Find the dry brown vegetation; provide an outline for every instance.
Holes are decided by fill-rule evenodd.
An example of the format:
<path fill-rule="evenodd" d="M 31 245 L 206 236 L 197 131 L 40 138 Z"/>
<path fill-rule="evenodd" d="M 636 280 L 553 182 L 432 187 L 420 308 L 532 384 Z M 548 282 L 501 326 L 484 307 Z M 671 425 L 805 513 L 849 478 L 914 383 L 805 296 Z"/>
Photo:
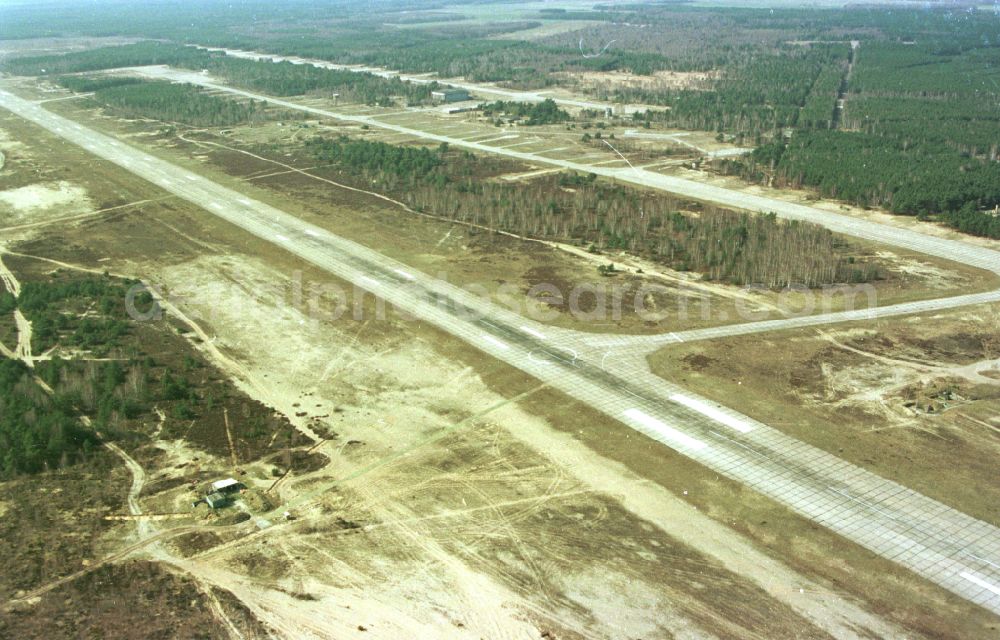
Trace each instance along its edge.
<path fill-rule="evenodd" d="M 173 573 L 161 565 L 145 561 L 134 560 L 118 565 L 106 565 L 42 596 L 34 606 L 0 614 L 0 636 L 25 640 L 48 640 L 52 638 L 98 638 L 109 640 L 136 638 L 218 639 L 223 640 L 233 637 L 216 617 L 213 600 L 246 639 L 268 637 L 267 630 L 252 613 L 228 592 L 198 585 L 190 579 Z"/>
<path fill-rule="evenodd" d="M 876 330 L 864 325 L 847 325 L 822 331 L 791 331 L 680 345 L 661 350 L 650 359 L 654 370 L 687 388 L 717 400 L 818 447 L 991 523 L 1000 517 L 1000 487 L 981 480 L 991 476 L 1000 443 L 1000 422 L 997 418 L 1000 384 L 994 376 L 1000 369 L 996 308 L 981 307 L 934 318 L 906 318 Z M 796 419 L 787 418 L 794 409 Z"/>

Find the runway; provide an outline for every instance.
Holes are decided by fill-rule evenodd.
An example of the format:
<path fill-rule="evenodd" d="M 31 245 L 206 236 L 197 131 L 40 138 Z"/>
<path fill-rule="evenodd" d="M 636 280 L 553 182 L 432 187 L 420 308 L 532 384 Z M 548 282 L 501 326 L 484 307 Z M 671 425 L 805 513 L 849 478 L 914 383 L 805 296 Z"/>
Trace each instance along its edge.
<path fill-rule="evenodd" d="M 115 139 L 50 112 L 39 105 L 0 90 L 0 106 L 191 203 L 351 283 L 388 300 L 397 307 L 623 423 L 628 429 L 609 431 L 608 438 L 632 438 L 633 447 L 650 446 L 649 440 L 633 437 L 636 431 L 738 482 L 751 487 L 804 516 L 966 598 L 1000 615 L 1000 529 L 971 517 L 691 393 L 651 374 L 643 358 L 632 353 L 608 358 L 608 352 L 586 342 L 594 336 L 547 327 L 302 220 Z M 891 228 L 901 241 L 939 251 L 963 250 L 949 258 L 997 268 L 996 252 Z M 860 234 L 865 222 L 848 219 Z M 365 116 L 354 116 L 359 122 L 373 121 Z M 872 234 L 884 237 L 885 230 L 875 229 Z"/>

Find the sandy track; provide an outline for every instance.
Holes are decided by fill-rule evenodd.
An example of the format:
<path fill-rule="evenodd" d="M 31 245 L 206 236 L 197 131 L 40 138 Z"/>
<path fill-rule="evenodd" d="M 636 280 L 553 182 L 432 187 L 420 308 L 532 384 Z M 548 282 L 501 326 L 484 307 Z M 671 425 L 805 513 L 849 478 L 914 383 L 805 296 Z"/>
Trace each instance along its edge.
<path fill-rule="evenodd" d="M 448 332 L 489 355 L 511 365 L 728 478 L 751 487 L 783 505 L 882 556 L 895 561 L 960 596 L 1000 613 L 1000 564 L 992 560 L 1000 550 L 1000 534 L 994 526 L 975 519 L 735 412 L 698 410 L 708 402 L 652 374 L 643 360 L 622 361 L 614 370 L 601 369 L 588 357 L 574 357 L 571 362 L 553 350 L 570 348 L 576 354 L 588 353 L 577 335 L 543 326 L 531 327 L 531 321 L 362 246 L 65 118 L 1 90 L 2 106 L 303 259 L 347 281 L 393 301 L 396 306 Z M 998 253 L 985 248 L 878 225 L 801 206 L 777 202 L 786 218 L 826 214 L 824 223 L 846 233 L 920 251 L 998 269 Z M 324 115 L 366 123 L 373 119 L 312 110 Z M 209 84 L 215 88 L 277 103 L 287 102 Z M 548 353 L 554 360 L 532 360 L 532 353 Z M 470 318 L 464 309 L 479 310 L 479 316 Z M 733 198 L 734 192 L 723 189 L 720 197 Z M 727 431 L 734 419 L 741 428 Z"/>

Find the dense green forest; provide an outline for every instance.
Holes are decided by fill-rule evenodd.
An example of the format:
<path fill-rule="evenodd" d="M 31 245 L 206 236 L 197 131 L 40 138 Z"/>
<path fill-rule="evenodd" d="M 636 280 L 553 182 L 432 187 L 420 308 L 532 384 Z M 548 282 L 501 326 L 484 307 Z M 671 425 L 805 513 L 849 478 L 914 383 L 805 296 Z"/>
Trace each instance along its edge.
<path fill-rule="evenodd" d="M 99 443 L 96 435 L 80 425 L 71 407 L 50 398 L 33 380 L 30 370 L 21 362 L 0 357 L 0 479 L 7 479 L 18 474 L 33 473 L 72 464 L 85 455 Z"/>
<path fill-rule="evenodd" d="M 502 183 L 478 178 L 489 170 L 476 166 L 491 161 L 461 152 L 392 146 L 381 142 L 316 137 L 305 146 L 317 159 L 344 169 L 360 187 L 378 189 L 404 201 L 418 212 L 530 237 L 575 242 L 609 250 L 625 250 L 650 257 L 676 269 L 697 271 L 707 278 L 740 284 L 762 284 L 773 287 L 869 281 L 879 277 L 878 269 L 862 260 L 855 260 L 850 249 L 828 231 L 816 225 L 783 222 L 772 216 L 751 216 L 713 208 L 705 208 L 666 196 L 598 182 L 595 175 L 540 178 L 529 183 Z M 699 215 L 682 214 L 680 209 L 698 209 Z"/>
<path fill-rule="evenodd" d="M 849 54 L 849 45 L 821 45 L 812 47 L 788 46 L 777 55 L 758 55 L 736 62 L 725 68 L 709 90 L 689 89 L 645 89 L 640 87 L 619 89 L 607 97 L 615 100 L 666 106 L 670 108 L 649 113 L 650 117 L 669 126 L 724 132 L 744 138 L 757 139 L 798 124 L 801 111 L 810 122 L 830 121 L 832 117 L 836 96 Z"/>
<path fill-rule="evenodd" d="M 165 81 L 147 81 L 99 89 L 94 94 L 93 99 L 127 117 L 142 117 L 197 126 L 226 126 L 263 119 L 265 110 L 264 104 L 253 100 L 245 101 L 210 95 L 193 85 L 172 83 Z"/>
<path fill-rule="evenodd" d="M 419 105 L 431 102 L 431 93 L 441 87 L 435 82 L 418 84 L 368 73 L 324 68 L 287 62 L 256 61 L 230 57 L 223 54 L 186 46 L 155 42 L 141 42 L 135 44 L 94 49 L 72 54 L 19 58 L 8 63 L 7 68 L 14 73 L 26 75 L 75 73 L 131 66 L 165 64 L 197 70 L 206 70 L 239 87 L 278 96 L 299 95 L 316 91 L 339 94 L 344 100 L 391 106 L 394 98 L 402 98 L 408 105 Z M 124 77 L 83 77 L 64 75 L 57 79 L 64 86 L 75 91 L 93 91 L 138 82 Z"/>
<path fill-rule="evenodd" d="M 327 163 L 335 163 L 367 176 L 389 176 L 400 179 L 406 184 L 414 184 L 419 181 L 428 180 L 433 175 L 444 177 L 438 170 L 443 164 L 443 148 L 435 152 L 425 147 L 406 147 L 380 142 L 353 140 L 345 136 L 334 139 L 315 137 L 306 142 L 306 147 L 317 159 Z"/>
<path fill-rule="evenodd" d="M 386 78 L 369 73 L 319 68 L 311 65 L 300 65 L 289 62 L 259 62 L 212 55 L 205 63 L 205 67 L 212 73 L 223 77 L 238 86 L 279 96 L 299 95 L 315 91 L 337 93 L 345 101 L 392 106 L 394 97 L 402 97 L 408 105 L 413 106 L 431 103 L 431 92 L 441 88 L 436 82 L 421 84 L 403 81 L 398 78 Z"/>
<path fill-rule="evenodd" d="M 141 83 L 143 81 L 138 78 L 125 76 L 67 76 L 56 77 L 57 83 L 66 88 L 76 92 L 92 92 L 105 89 L 124 86 Z"/>
<path fill-rule="evenodd" d="M 797 130 L 787 142 L 779 137 L 759 147 L 739 170 L 751 178 L 772 180 L 778 185 L 814 187 L 823 195 L 862 205 L 883 207 L 900 214 L 933 216 L 965 232 L 1000 238 L 1000 229 L 993 214 L 983 211 L 1000 205 L 1000 54 L 1000 47 L 982 48 L 971 42 L 952 41 L 946 44 L 934 42 L 923 44 L 874 44 L 860 47 L 846 97 L 846 107 L 837 130 Z"/>

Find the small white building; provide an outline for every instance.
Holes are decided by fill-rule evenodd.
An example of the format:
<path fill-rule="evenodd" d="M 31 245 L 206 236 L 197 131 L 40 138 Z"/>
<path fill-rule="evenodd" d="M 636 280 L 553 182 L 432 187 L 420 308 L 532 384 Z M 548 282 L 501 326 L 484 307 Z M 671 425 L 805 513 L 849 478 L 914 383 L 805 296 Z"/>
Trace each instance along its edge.
<path fill-rule="evenodd" d="M 224 494 L 237 492 L 242 488 L 242 484 L 238 481 L 232 478 L 226 478 L 228 479 L 219 480 L 212 483 L 211 488 L 212 493 L 220 493 Z"/>

